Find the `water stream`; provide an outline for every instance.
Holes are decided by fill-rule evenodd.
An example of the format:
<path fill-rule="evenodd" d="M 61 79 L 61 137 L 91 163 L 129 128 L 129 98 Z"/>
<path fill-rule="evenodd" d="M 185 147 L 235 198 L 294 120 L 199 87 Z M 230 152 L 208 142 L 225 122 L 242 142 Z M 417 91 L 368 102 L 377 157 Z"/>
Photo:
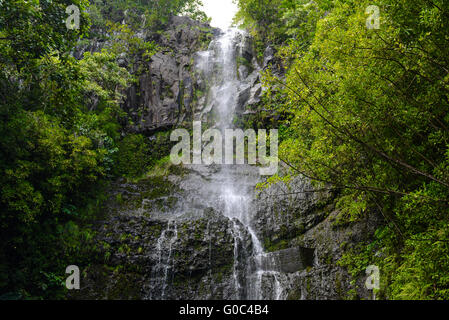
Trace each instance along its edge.
<path fill-rule="evenodd" d="M 255 186 L 262 181 L 258 167 L 246 164 L 240 165 L 210 165 L 195 164 L 186 166 L 190 169 L 190 174 L 182 178 L 179 184 L 185 195 L 180 199 L 178 207 L 167 214 L 161 214 L 159 218 L 165 226 L 157 242 L 157 263 L 152 269 L 151 282 L 150 299 L 166 299 L 173 279 L 176 255 L 173 248 L 183 240 L 178 236 L 178 226 L 182 226 L 182 221 L 204 218 L 206 208 L 211 208 L 231 221 L 228 233 L 232 235 L 233 243 L 233 260 L 232 277 L 228 279 L 224 289 L 226 298 L 259 300 L 270 299 L 286 299 L 289 284 L 288 276 L 277 269 L 279 263 L 273 255 L 265 252 L 257 231 L 255 203 L 256 199 Z M 237 60 L 242 59 L 246 38 L 245 32 L 235 29 L 230 29 L 213 40 L 207 51 L 197 53 L 196 66 L 198 74 L 207 84 L 206 97 L 200 113 L 208 119 L 196 119 L 223 132 L 227 129 L 234 129 L 233 120 L 238 113 L 239 101 L 239 94 L 248 87 L 248 77 L 240 79 Z M 209 270 L 206 273 L 212 282 L 213 254 L 212 246 L 218 245 L 212 243 L 213 235 L 211 231 L 217 221 L 208 221 L 203 239 L 208 248 L 206 265 Z M 214 115 L 213 120 L 208 116 Z"/>
<path fill-rule="evenodd" d="M 275 271 L 265 270 L 264 266 L 269 256 L 265 254 L 262 244 L 254 229 L 254 211 L 252 207 L 255 192 L 254 188 L 260 178 L 254 168 L 248 165 L 224 165 L 212 178 L 210 189 L 218 190 L 218 198 L 223 207 L 222 213 L 234 222 L 234 228 L 233 233 L 235 241 L 234 261 L 234 281 L 238 299 L 282 299 L 285 295 L 281 279 L 283 275 Z M 243 31 L 236 29 L 229 29 L 211 43 L 208 51 L 198 53 L 197 67 L 209 81 L 209 90 L 206 110 L 216 110 L 215 127 L 222 131 L 234 128 L 233 121 L 238 103 L 238 93 L 245 84 L 239 79 L 237 59 L 242 57 L 243 40 L 245 42 L 245 35 Z M 252 252 L 240 252 L 244 249 L 241 243 L 245 237 L 244 233 L 250 233 L 252 244 Z M 268 294 L 263 292 L 263 286 L 271 287 Z"/>

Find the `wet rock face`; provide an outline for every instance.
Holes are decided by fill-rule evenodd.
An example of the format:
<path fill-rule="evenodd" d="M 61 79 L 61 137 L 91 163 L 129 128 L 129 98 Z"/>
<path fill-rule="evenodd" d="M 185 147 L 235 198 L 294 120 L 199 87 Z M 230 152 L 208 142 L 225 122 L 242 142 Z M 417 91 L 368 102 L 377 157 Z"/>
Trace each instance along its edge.
<path fill-rule="evenodd" d="M 162 49 L 147 62 L 142 60 L 138 64 L 140 69 L 146 70 L 139 76 L 139 83 L 128 89 L 126 93 L 126 98 L 122 107 L 132 118 L 133 124 L 129 129 L 135 132 L 150 134 L 156 131 L 173 127 L 187 121 L 196 120 L 211 121 L 209 114 L 214 107 L 206 93 L 213 86 L 212 79 L 222 72 L 211 59 L 211 70 L 202 73 L 197 69 L 198 58 L 208 50 L 213 55 L 220 55 L 217 51 L 219 47 L 214 44 L 214 40 L 221 35 L 221 31 L 204 24 L 194 21 L 187 17 L 172 17 L 166 30 L 154 40 Z M 260 68 L 255 57 L 252 39 L 249 35 L 242 33 L 234 44 L 235 56 L 237 63 L 235 67 L 241 82 L 237 89 L 238 102 L 236 110 L 238 115 L 245 113 L 248 107 L 259 102 L 262 91 L 259 74 Z"/>
<path fill-rule="evenodd" d="M 288 248 L 288 242 L 294 237 L 322 220 L 325 212 L 319 213 L 315 211 L 316 205 L 321 197 L 325 198 L 329 195 L 314 193 L 309 180 L 300 177 L 297 177 L 287 185 L 283 184 L 276 184 L 262 191 L 257 202 L 256 225 L 260 240 L 264 238 L 264 244 L 269 252 Z"/>
<path fill-rule="evenodd" d="M 315 248 L 315 262 L 313 267 L 306 272 L 302 273 L 296 284 L 295 290 L 292 290 L 292 296 L 300 291 L 302 299 L 372 299 L 372 294 L 365 287 L 366 276 L 363 274 L 357 278 L 353 278 L 347 273 L 346 269 L 339 266 L 338 263 L 345 251 L 362 242 L 369 240 L 369 238 L 382 223 L 381 215 L 374 211 L 369 211 L 365 212 L 365 216 L 357 222 L 349 223 L 342 225 L 338 223 L 340 211 L 330 207 L 325 219 L 292 241 L 292 243 Z"/>
<path fill-rule="evenodd" d="M 262 269 L 266 271 L 272 271 L 286 273 L 293 273 L 304 270 L 309 267 L 312 267 L 315 253 L 314 249 L 298 247 L 290 248 L 269 253 L 265 254 L 262 258 L 261 265 L 262 263 Z"/>
<path fill-rule="evenodd" d="M 371 294 L 364 286 L 365 277 L 354 279 L 338 263 L 347 248 L 364 241 L 368 240 L 382 222 L 377 212 L 367 212 L 364 218 L 356 222 L 343 225 L 338 223 L 339 212 L 333 204 L 333 194 L 314 192 L 308 180 L 297 176 L 289 185 L 277 184 L 263 191 L 258 200 L 257 229 L 268 251 L 272 252 L 267 264 L 268 269 L 277 269 L 288 273 L 288 277 L 283 278 L 287 293 L 285 299 L 306 299 L 315 300 L 355 298 L 347 295 L 351 289 L 358 299 L 371 299 Z M 277 259 L 278 263 L 273 264 Z"/>
<path fill-rule="evenodd" d="M 207 93 L 203 98 L 199 99 L 194 109 L 195 119 L 214 124 L 219 119 L 213 119 L 212 115 L 227 113 L 223 109 L 231 109 L 232 116 L 240 118 L 250 110 L 251 106 L 259 102 L 262 92 L 262 86 L 260 82 L 260 68 L 255 55 L 253 40 L 247 33 L 235 29 L 222 34 L 211 42 L 207 50 L 199 52 L 195 55 L 196 77 L 198 85 L 198 89 Z M 232 123 L 229 119 L 221 119 L 217 122 L 225 122 Z M 228 95 L 231 90 L 233 91 L 232 95 Z"/>
<path fill-rule="evenodd" d="M 165 30 L 159 36 L 151 35 L 149 40 L 153 40 L 160 46 L 160 51 L 151 57 L 150 61 L 141 61 L 137 64 L 142 71 L 139 77 L 139 82 L 127 90 L 126 97 L 122 107 L 131 116 L 133 123 L 129 130 L 136 132 L 150 134 L 158 130 L 170 128 L 181 123 L 186 119 L 193 116 L 192 112 L 195 102 L 195 92 L 200 86 L 195 79 L 193 61 L 194 55 L 198 50 L 205 49 L 218 30 L 212 28 L 208 25 L 197 22 L 187 17 L 172 17 Z"/>
<path fill-rule="evenodd" d="M 148 59 L 139 54 L 132 56 L 124 52 L 117 61 L 120 66 L 128 69 L 138 79 L 137 83 L 131 85 L 124 93 L 124 100 L 121 106 L 124 111 L 128 113 L 132 121 L 127 128 L 128 131 L 150 135 L 156 131 L 168 129 L 180 124 L 185 120 L 193 117 L 193 111 L 196 100 L 195 92 L 202 86 L 196 79 L 194 69 L 194 56 L 197 51 L 206 49 L 210 42 L 220 31 L 207 24 L 195 21 L 187 17 L 179 17 L 175 16 L 170 18 L 164 30 L 159 33 L 154 33 L 144 29 L 136 31 L 136 36 L 146 41 L 154 41 L 158 48 L 158 52 Z M 98 52 L 108 44 L 107 40 L 97 39 L 91 39 L 88 44 L 80 45 L 73 54 L 77 59 L 81 59 L 85 52 Z M 106 30 L 95 30 L 106 38 L 108 34 Z"/>
<path fill-rule="evenodd" d="M 180 181 L 179 177 L 172 176 L 167 178 L 150 178 L 134 184 L 127 183 L 115 185 L 111 191 L 104 221 L 99 222 L 97 240 L 106 259 L 103 263 L 99 262 L 87 268 L 84 272 L 85 276 L 81 281 L 81 290 L 73 295 L 74 299 L 230 299 L 237 297 L 233 276 L 235 265 L 235 241 L 233 235 L 233 222 L 212 208 L 186 208 L 183 200 L 190 196 L 188 189 L 168 180 Z M 238 246 L 251 246 L 249 235 Z"/>
<path fill-rule="evenodd" d="M 131 56 L 125 52 L 117 59 L 120 66 L 126 68 L 137 77 L 138 81 L 130 86 L 124 93 L 124 100 L 121 107 L 130 117 L 131 121 L 128 126 L 127 131 L 137 133 L 142 133 L 149 136 L 158 131 L 165 130 L 184 124 L 193 120 L 211 121 L 208 116 L 213 108 L 210 99 L 206 94 L 212 85 L 211 78 L 220 73 L 216 64 L 207 74 L 198 72 L 197 65 L 199 54 L 208 50 L 216 53 L 217 47 L 213 40 L 223 34 L 221 30 L 210 27 L 210 25 L 195 21 L 187 17 L 179 17 L 175 16 L 170 19 L 162 33 L 154 34 L 147 30 L 138 30 L 137 36 L 147 41 L 154 41 L 159 48 L 157 52 L 149 60 L 139 55 Z M 248 107 L 259 102 L 262 91 L 259 74 L 261 69 L 256 60 L 252 40 L 249 35 L 242 33 L 241 38 L 236 40 L 234 48 L 237 61 L 236 67 L 241 83 L 237 89 L 238 101 L 237 111 L 239 115 L 247 113 Z M 74 57 L 81 58 L 86 51 L 95 52 L 100 51 L 108 43 L 103 40 L 92 39 L 87 45 L 80 45 L 74 52 Z M 98 30 L 98 33 L 108 36 L 106 31 Z"/>

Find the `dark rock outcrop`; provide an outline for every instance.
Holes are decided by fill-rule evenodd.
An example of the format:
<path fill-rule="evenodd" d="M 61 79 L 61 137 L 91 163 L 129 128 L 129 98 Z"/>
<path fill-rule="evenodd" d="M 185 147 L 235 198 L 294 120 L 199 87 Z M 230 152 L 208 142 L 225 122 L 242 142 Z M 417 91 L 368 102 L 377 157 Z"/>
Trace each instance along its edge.
<path fill-rule="evenodd" d="M 267 271 L 272 271 L 286 273 L 293 273 L 304 270 L 308 267 L 312 267 L 314 258 L 314 249 L 299 247 L 295 247 L 286 249 L 264 254 L 262 258 L 262 270 Z"/>
<path fill-rule="evenodd" d="M 347 249 L 358 243 L 368 240 L 382 222 L 378 214 L 374 211 L 367 211 L 364 218 L 348 224 L 339 224 L 338 219 L 340 212 L 334 207 L 332 194 L 325 192 L 315 192 L 306 178 L 296 177 L 289 185 L 277 184 L 264 191 L 260 196 L 257 217 L 257 229 L 261 238 L 265 240 L 266 249 L 276 256 L 287 255 L 286 261 L 279 264 L 287 266 L 288 271 L 292 271 L 289 280 L 288 299 L 333 300 L 352 298 L 371 299 L 371 294 L 364 286 L 365 278 L 354 279 L 347 273 L 346 269 L 337 264 Z M 295 263 L 290 262 L 290 256 L 297 256 L 299 260 L 307 257 L 306 261 L 300 262 L 296 260 Z M 308 248 L 302 254 L 295 253 L 296 248 Z M 349 297 L 347 292 L 353 292 L 354 296 Z"/>
<path fill-rule="evenodd" d="M 127 90 L 125 100 L 122 107 L 131 117 L 132 121 L 130 131 L 149 134 L 156 131 L 174 127 L 181 124 L 185 120 L 193 117 L 193 113 L 195 101 L 195 91 L 202 86 L 196 80 L 194 70 L 194 56 L 197 51 L 205 49 L 215 34 L 219 31 L 210 27 L 209 25 L 197 22 L 187 17 L 174 17 L 168 22 L 166 30 L 153 39 L 161 50 L 151 57 L 150 61 L 140 61 L 137 65 L 144 71 L 140 74 L 138 83 Z"/>
<path fill-rule="evenodd" d="M 72 294 L 71 298 L 78 299 L 232 299 L 237 297 L 233 276 L 235 266 L 235 243 L 233 235 L 233 222 L 211 207 L 185 204 L 184 200 L 192 197 L 190 185 L 182 184 L 178 176 L 173 175 L 166 178 L 160 177 L 149 178 L 138 183 L 120 183 L 111 188 L 105 219 L 99 223 L 96 240 L 107 260 L 93 264 L 82 272 L 85 276 L 81 279 L 81 290 Z M 249 235 L 238 244 L 242 246 L 251 246 L 251 241 Z"/>

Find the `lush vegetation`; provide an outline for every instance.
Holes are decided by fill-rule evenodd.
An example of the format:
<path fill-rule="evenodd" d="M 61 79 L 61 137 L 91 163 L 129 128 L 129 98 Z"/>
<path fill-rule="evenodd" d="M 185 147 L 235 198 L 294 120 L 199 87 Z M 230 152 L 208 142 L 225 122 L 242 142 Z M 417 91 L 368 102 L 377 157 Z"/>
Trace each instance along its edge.
<path fill-rule="evenodd" d="M 318 188 L 333 189 L 338 195 L 336 200 L 342 218 L 349 222 L 361 219 L 371 211 L 383 216 L 384 225 L 378 229 L 370 243 L 360 244 L 347 252 L 340 264 L 346 266 L 355 276 L 362 275 L 369 264 L 377 264 L 381 270 L 381 291 L 378 296 L 393 299 L 449 299 L 449 103 L 449 19 L 449 2 L 441 0 L 426 1 L 422 0 L 402 1 L 306 0 L 239 0 L 237 21 L 250 29 L 260 43 L 260 51 L 268 44 L 276 48 L 285 68 L 286 77 L 267 71 L 264 79 L 269 88 L 263 108 L 268 106 L 281 117 L 279 123 L 289 130 L 280 148 L 281 159 L 292 168 L 292 174 L 302 174 L 311 178 Z M 380 10 L 380 29 L 367 29 L 365 9 L 371 5 L 377 5 Z"/>
<path fill-rule="evenodd" d="M 163 154 L 150 153 L 150 143 L 142 135 L 123 135 L 128 118 L 120 108 L 123 90 L 136 80 L 136 76 L 117 64 L 117 58 L 122 52 L 149 57 L 157 51 L 157 45 L 134 36 L 136 28 L 132 26 L 133 15 L 146 23 L 142 26 L 157 32 L 167 22 L 170 15 L 182 13 L 205 19 L 204 14 L 198 10 L 201 1 L 195 0 L 127 0 L 103 1 L 73 0 L 31 1 L 0 1 L 0 185 L 0 298 L 64 298 L 65 268 L 71 264 L 86 266 L 98 256 L 90 225 L 97 216 L 109 181 L 121 176 L 132 177 L 140 175 Z M 78 46 L 88 43 L 101 34 L 110 36 L 108 43 L 100 52 L 86 53 L 77 61 L 72 55 Z M 81 13 L 79 29 L 68 30 L 65 22 L 68 16 L 65 9 L 70 5 L 76 5 Z M 122 24 L 123 14 L 128 8 L 130 13 L 127 20 L 131 26 Z M 157 149 L 162 144 L 155 141 L 152 146 Z"/>
<path fill-rule="evenodd" d="M 291 169 L 291 174 L 302 174 L 313 180 L 317 188 L 333 190 L 342 221 L 353 222 L 373 213 L 381 215 L 384 221 L 369 242 L 350 247 L 340 262 L 356 277 L 363 274 L 367 265 L 374 264 L 381 268 L 381 289 L 377 296 L 392 299 L 449 299 L 449 100 L 449 2 L 442 0 L 378 0 L 374 3 L 364 0 L 236 0 L 239 9 L 235 21 L 253 34 L 260 59 L 268 45 L 274 48 L 282 65 L 266 70 L 264 79 L 267 89 L 254 122 L 246 125 L 280 128 L 280 157 Z M 102 257 L 93 240 L 92 222 L 98 218 L 108 183 L 120 177 L 135 178 L 150 170 L 163 170 L 169 148 L 166 133 L 159 133 L 153 142 L 138 134 L 125 134 L 125 127 L 130 120 L 120 107 L 124 90 L 138 79 L 139 64 L 127 69 L 119 66 L 118 59 L 124 52 L 132 57 L 149 58 L 159 50 L 156 44 L 137 37 L 137 30 L 143 28 L 159 34 L 172 14 L 187 14 L 196 19 L 208 20 L 199 9 L 201 0 L 101 0 L 0 1 L 0 298 L 64 298 L 64 273 L 66 266 L 75 263 L 83 267 Z M 67 6 L 74 4 L 81 9 L 80 29 L 67 30 Z M 380 29 L 368 29 L 366 7 L 376 4 L 380 10 Z M 104 38 L 108 40 L 101 51 L 73 58 L 77 49 Z"/>

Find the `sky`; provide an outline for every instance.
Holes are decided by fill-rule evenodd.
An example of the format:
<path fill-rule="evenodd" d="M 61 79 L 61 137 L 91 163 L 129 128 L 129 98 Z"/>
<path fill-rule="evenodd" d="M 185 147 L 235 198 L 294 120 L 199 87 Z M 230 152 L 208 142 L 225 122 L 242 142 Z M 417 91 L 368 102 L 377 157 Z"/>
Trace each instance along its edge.
<path fill-rule="evenodd" d="M 211 26 L 220 28 L 224 29 L 228 28 L 231 24 L 234 16 L 237 10 L 237 5 L 231 0 L 203 0 L 204 5 L 203 10 L 208 16 L 212 18 Z"/>

